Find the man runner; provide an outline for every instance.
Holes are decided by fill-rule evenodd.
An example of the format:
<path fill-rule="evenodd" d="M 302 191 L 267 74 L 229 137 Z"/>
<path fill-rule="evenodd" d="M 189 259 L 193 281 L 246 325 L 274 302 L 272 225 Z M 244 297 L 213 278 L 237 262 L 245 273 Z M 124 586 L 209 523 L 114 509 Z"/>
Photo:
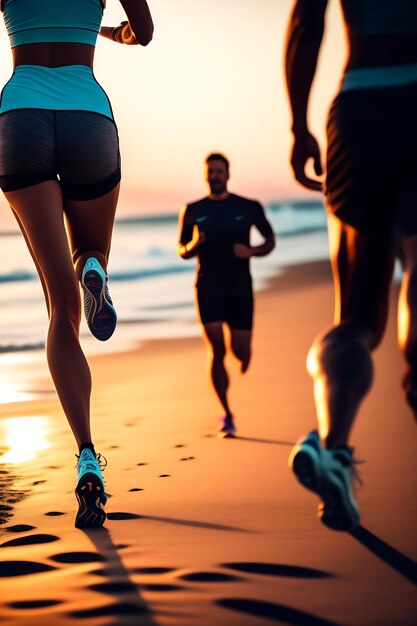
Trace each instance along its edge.
<path fill-rule="evenodd" d="M 275 236 L 262 207 L 259 203 L 229 192 L 227 188 L 229 177 L 229 162 L 223 155 L 213 153 L 208 156 L 205 163 L 205 175 L 210 191 L 208 197 L 186 205 L 180 214 L 178 254 L 185 260 L 197 255 L 198 261 L 196 287 L 196 303 L 204 337 L 209 351 L 211 379 L 215 391 L 225 412 L 219 431 L 222 436 L 234 436 L 236 429 L 227 396 L 229 379 L 224 362 L 226 351 L 223 328 L 226 323 L 230 330 L 232 352 L 241 363 L 241 371 L 245 374 L 250 364 L 253 315 L 253 295 L 249 259 L 254 256 L 264 256 L 270 253 L 275 245 Z M 252 225 L 256 227 L 265 240 L 262 245 L 250 246 L 250 232 Z"/>

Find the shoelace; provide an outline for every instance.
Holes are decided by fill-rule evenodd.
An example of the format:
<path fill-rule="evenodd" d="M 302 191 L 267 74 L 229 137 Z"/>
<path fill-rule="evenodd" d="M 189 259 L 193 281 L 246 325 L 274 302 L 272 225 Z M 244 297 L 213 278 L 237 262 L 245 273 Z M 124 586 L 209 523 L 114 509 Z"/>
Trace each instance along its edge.
<path fill-rule="evenodd" d="M 365 463 L 365 460 L 359 460 L 352 458 L 351 465 L 352 478 L 356 481 L 359 486 L 362 487 L 364 483 L 357 468 L 357 465 L 361 465 Z"/>
<path fill-rule="evenodd" d="M 101 453 L 97 453 L 96 456 L 96 460 L 99 466 L 101 471 L 104 471 L 107 465 L 107 459 Z M 82 455 L 75 454 L 75 455 L 77 459 L 77 463 L 75 467 L 78 468 L 80 456 Z"/>

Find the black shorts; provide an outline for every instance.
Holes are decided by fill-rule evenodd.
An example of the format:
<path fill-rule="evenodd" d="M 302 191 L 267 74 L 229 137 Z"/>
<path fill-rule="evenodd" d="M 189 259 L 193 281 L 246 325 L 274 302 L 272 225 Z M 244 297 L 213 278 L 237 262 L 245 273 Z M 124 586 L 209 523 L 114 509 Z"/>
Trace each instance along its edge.
<path fill-rule="evenodd" d="M 335 99 L 329 113 L 327 130 L 328 136 L 326 195 L 328 211 L 365 234 L 382 234 L 397 226 L 403 236 L 417 235 L 417 84 L 399 87 L 363 89 L 341 92 Z"/>
<path fill-rule="evenodd" d="M 253 323 L 253 314 L 254 304 L 252 295 L 246 296 L 208 295 L 197 290 L 196 296 L 200 320 L 203 325 L 214 322 L 224 322 L 228 324 L 230 328 L 238 330 L 251 330 Z"/>
<path fill-rule="evenodd" d="M 17 109 L 3 113 L 0 117 L 0 187 L 5 192 L 14 191 L 49 180 L 59 180 L 64 198 L 75 200 L 90 200 L 101 196 L 111 191 L 120 181 L 120 160 L 118 134 L 114 121 L 103 115 L 87 111 L 57 111 L 41 109 Z"/>

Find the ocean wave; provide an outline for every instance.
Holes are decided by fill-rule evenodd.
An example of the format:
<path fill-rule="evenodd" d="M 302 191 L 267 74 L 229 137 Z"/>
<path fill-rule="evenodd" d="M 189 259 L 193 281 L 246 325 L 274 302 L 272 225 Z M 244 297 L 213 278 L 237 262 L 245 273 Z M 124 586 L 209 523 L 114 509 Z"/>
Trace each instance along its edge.
<path fill-rule="evenodd" d="M 0 354 L 22 352 L 40 350 L 45 348 L 45 342 L 37 342 L 35 343 L 30 343 L 8 344 L 0 344 Z"/>

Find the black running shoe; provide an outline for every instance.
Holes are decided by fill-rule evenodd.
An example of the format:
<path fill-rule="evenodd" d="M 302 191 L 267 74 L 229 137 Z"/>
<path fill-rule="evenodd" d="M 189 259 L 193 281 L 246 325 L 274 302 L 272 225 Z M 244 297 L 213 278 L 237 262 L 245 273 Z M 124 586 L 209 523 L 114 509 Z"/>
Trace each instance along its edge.
<path fill-rule="evenodd" d="M 77 485 L 75 491 L 79 506 L 74 525 L 78 528 L 96 528 L 102 526 L 106 518 L 106 513 L 102 507 L 106 504 L 107 498 L 101 469 L 105 467 L 100 465 L 103 458 L 101 455 L 95 455 L 92 450 L 86 448 L 80 454 L 77 465 L 78 475 Z"/>

